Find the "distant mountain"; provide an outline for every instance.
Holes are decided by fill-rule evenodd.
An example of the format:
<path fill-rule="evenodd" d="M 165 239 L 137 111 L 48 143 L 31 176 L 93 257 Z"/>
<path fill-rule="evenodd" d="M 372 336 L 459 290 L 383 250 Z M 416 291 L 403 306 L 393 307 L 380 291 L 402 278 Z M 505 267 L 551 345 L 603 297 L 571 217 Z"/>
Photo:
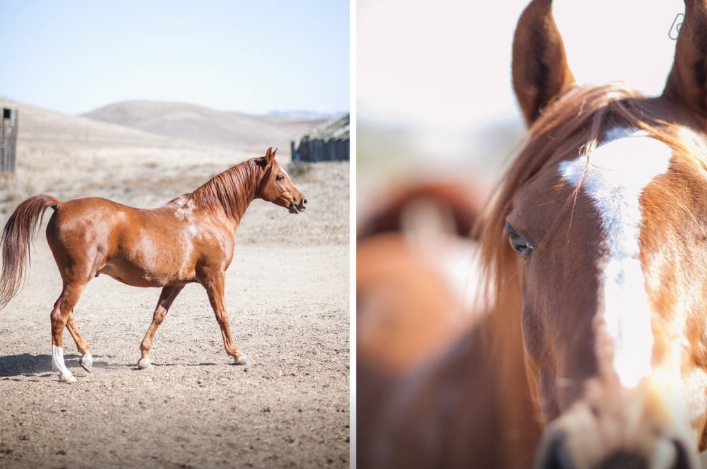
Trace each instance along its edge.
<path fill-rule="evenodd" d="M 169 140 L 154 134 L 107 122 L 99 122 L 85 117 L 68 115 L 15 101 L 0 98 L 0 105 L 19 110 L 20 130 L 19 139 L 39 144 L 44 141 L 49 145 L 55 145 L 59 142 L 91 142 L 99 144 L 119 144 L 158 145 L 169 144 Z"/>
<path fill-rule="evenodd" d="M 300 110 L 292 110 L 288 111 L 274 110 L 267 113 L 268 116 L 273 117 L 298 118 L 299 119 L 308 119 L 329 120 L 341 117 L 348 113 L 345 111 L 326 113 L 321 113 L 312 111 Z"/>
<path fill-rule="evenodd" d="M 268 146 L 279 147 L 283 153 L 289 153 L 289 140 L 297 140 L 303 135 L 326 120 L 319 117 L 255 115 L 233 112 L 219 111 L 191 104 L 149 101 L 127 101 L 106 106 L 83 115 L 91 119 L 124 126 L 169 138 L 184 140 L 197 144 L 225 146 L 241 150 L 257 152 L 262 151 Z"/>
<path fill-rule="evenodd" d="M 38 188 L 45 184 L 50 184 L 43 177 L 54 177 L 65 173 L 82 172 L 99 174 L 95 170 L 120 167 L 124 155 L 145 155 L 178 154 L 179 150 L 185 145 L 183 141 L 178 141 L 136 129 L 99 121 L 84 117 L 68 115 L 15 101 L 0 98 L 0 107 L 7 107 L 18 110 L 17 171 L 35 180 Z M 50 180 L 59 188 L 61 177 Z M 78 196 L 73 190 L 62 185 L 64 190 Z M 48 185 L 48 191 L 54 186 Z"/>

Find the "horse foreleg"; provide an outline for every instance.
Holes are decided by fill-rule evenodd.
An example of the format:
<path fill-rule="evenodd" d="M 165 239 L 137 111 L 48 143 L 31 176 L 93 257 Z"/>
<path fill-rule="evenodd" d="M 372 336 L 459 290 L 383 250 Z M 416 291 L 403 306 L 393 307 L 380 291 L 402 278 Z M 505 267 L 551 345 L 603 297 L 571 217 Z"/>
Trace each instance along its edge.
<path fill-rule="evenodd" d="M 164 320 L 174 300 L 184 287 L 182 284 L 177 286 L 167 286 L 162 289 L 158 302 L 154 312 L 152 322 L 140 346 L 141 352 L 141 357 L 137 365 L 139 369 L 144 369 L 151 368 L 151 362 L 149 358 L 149 352 L 151 348 L 153 338 L 158 328 Z"/>
<path fill-rule="evenodd" d="M 247 365 L 249 362 L 245 355 L 238 351 L 236 347 L 230 331 L 228 316 L 225 304 L 224 295 L 225 273 L 219 272 L 210 276 L 202 283 L 206 290 L 213 310 L 220 328 L 225 349 L 229 356 L 234 357 L 236 365 Z"/>
<path fill-rule="evenodd" d="M 52 363 L 53 371 L 60 371 L 60 380 L 69 383 L 75 383 L 76 379 L 66 366 L 64 361 L 63 352 L 63 341 L 62 337 L 64 328 L 66 327 L 75 305 L 76 305 L 84 288 L 85 284 L 65 284 L 61 294 L 55 303 L 54 307 L 50 316 L 51 321 L 52 339 Z"/>
<path fill-rule="evenodd" d="M 84 339 L 75 323 L 74 319 L 73 310 L 67 319 L 66 327 L 69 331 L 74 341 L 81 356 L 79 363 L 86 371 L 91 372 L 92 370 L 92 356 L 90 352 L 88 342 Z"/>

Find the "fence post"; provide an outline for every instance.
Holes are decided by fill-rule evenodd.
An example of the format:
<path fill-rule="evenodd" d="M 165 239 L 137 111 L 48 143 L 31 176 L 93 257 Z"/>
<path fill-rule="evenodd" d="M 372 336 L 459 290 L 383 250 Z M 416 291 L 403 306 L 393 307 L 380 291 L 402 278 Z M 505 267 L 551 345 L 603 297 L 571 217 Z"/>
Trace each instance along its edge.
<path fill-rule="evenodd" d="M 7 172 L 14 173 L 16 169 L 16 148 L 18 125 L 18 111 L 7 108 L 2 108 L 2 119 L 0 122 L 0 172 Z"/>
<path fill-rule="evenodd" d="M 291 158 L 292 162 L 299 162 L 300 158 L 298 152 L 296 151 L 295 142 L 291 140 L 290 143 L 291 154 Z"/>

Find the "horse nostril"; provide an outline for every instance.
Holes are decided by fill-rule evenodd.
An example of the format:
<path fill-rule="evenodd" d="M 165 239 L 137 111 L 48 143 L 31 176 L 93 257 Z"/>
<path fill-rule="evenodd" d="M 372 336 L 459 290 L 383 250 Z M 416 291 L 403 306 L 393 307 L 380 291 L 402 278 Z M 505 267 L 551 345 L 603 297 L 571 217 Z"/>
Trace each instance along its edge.
<path fill-rule="evenodd" d="M 308 199 L 304 198 L 301 203 L 302 206 L 305 207 L 307 206 L 307 200 Z"/>
<path fill-rule="evenodd" d="M 551 441 L 545 444 L 536 462 L 536 467 L 540 469 L 572 469 L 575 467 L 572 460 L 569 450 L 566 444 L 564 433 L 559 432 L 551 437 Z"/>
<path fill-rule="evenodd" d="M 690 454 L 685 446 L 682 442 L 678 441 L 673 442 L 675 449 L 675 461 L 672 467 L 676 469 L 690 469 L 694 467 L 694 465 L 691 461 Z"/>
<path fill-rule="evenodd" d="M 624 451 L 618 451 L 602 461 L 598 467 L 604 469 L 648 469 L 649 467 L 648 460 L 643 455 Z M 673 466 L 659 466 L 662 467 L 675 467 Z"/>

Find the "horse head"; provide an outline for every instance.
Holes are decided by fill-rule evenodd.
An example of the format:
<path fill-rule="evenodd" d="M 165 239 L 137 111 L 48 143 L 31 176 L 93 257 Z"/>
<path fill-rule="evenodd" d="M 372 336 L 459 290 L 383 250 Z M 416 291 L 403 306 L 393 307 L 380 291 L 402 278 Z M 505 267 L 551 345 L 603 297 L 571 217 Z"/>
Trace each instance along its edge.
<path fill-rule="evenodd" d="M 256 164 L 262 171 L 262 176 L 256 191 L 256 197 L 289 209 L 289 213 L 296 214 L 305 210 L 307 205 L 307 200 L 303 193 L 294 185 L 286 171 L 281 167 L 275 158 L 277 149 L 273 150 L 271 146 L 267 151 L 265 156 L 261 157 L 255 159 Z"/>
<path fill-rule="evenodd" d="M 482 237 L 485 259 L 500 301 L 514 304 L 514 327 L 521 326 L 526 375 L 535 409 L 545 430 L 536 457 L 537 467 L 696 467 L 697 452 L 707 449 L 707 165 L 704 133 L 707 128 L 707 2 L 687 0 L 684 29 L 692 31 L 677 40 L 675 61 L 661 97 L 647 98 L 618 84 L 594 87 L 578 86 L 568 65 L 564 47 L 551 12 L 551 0 L 533 0 L 519 20 L 513 47 L 513 86 L 530 131 L 498 194 Z"/>

